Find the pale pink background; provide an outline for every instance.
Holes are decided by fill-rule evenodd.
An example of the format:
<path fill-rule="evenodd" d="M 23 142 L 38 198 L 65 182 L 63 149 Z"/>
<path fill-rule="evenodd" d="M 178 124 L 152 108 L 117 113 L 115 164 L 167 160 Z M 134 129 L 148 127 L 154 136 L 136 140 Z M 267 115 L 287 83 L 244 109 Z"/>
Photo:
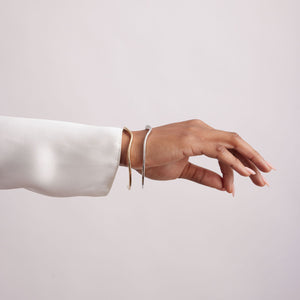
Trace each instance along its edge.
<path fill-rule="evenodd" d="M 0 191 L 0 298 L 6 300 L 65 299 L 196 300 L 254 300 L 295 300 L 300 298 L 300 283 L 299 126 L 299 35 L 299 1 L 250 0 L 246 1 L 172 1 L 168 0 L 146 1 L 90 1 L 41 1 L 1 0 L 0 5 L 0 114 L 61 120 L 104 126 L 128 127 L 133 130 L 143 129 L 146 124 L 157 126 L 172 122 L 198 118 L 219 129 L 237 132 L 278 169 L 266 175 L 271 187 L 261 188 L 235 173 L 236 197 L 189 181 L 179 180 L 164 182 L 146 180 L 142 191 L 140 174 L 133 172 L 133 190 L 127 191 L 128 169 L 120 167 L 111 191 L 107 197 L 53 198 L 22 190 Z M 193 157 L 193 161 L 219 172 L 217 161 L 203 157 Z"/>

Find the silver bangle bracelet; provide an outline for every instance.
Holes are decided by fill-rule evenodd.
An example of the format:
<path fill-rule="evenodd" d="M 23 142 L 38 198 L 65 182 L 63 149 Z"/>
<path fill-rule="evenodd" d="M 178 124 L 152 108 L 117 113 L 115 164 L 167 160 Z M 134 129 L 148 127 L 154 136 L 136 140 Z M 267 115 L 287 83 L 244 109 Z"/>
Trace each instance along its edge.
<path fill-rule="evenodd" d="M 145 129 L 148 129 L 148 131 L 145 137 L 143 147 L 143 160 L 142 177 L 142 188 L 144 188 L 144 182 L 145 172 L 145 168 L 146 152 L 146 145 L 147 139 L 152 129 L 153 128 L 149 125 L 147 125 L 146 124 Z"/>

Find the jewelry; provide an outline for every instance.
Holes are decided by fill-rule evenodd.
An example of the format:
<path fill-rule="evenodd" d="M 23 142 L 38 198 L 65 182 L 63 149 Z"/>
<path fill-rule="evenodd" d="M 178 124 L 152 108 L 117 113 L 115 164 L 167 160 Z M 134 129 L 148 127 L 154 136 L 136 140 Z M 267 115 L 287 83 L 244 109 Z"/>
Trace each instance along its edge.
<path fill-rule="evenodd" d="M 133 133 L 125 126 L 124 125 L 123 130 L 126 130 L 130 135 L 130 140 L 127 152 L 128 163 L 129 173 L 129 185 L 127 186 L 129 190 L 131 189 L 132 181 L 131 163 L 130 157 L 130 153 L 133 137 Z"/>
<path fill-rule="evenodd" d="M 145 129 L 148 129 L 148 131 L 145 137 L 143 147 L 143 160 L 142 177 L 142 188 L 144 188 L 144 184 L 145 170 L 145 163 L 146 157 L 145 159 L 146 153 L 146 145 L 147 139 L 152 129 L 153 128 L 149 125 L 147 125 L 146 124 Z"/>

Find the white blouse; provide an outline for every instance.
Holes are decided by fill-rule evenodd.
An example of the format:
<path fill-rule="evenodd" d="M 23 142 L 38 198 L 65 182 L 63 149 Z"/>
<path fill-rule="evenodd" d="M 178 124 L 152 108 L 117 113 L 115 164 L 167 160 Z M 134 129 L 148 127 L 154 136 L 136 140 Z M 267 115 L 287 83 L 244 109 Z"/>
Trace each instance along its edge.
<path fill-rule="evenodd" d="M 85 196 L 104 196 L 108 194 L 112 186 L 120 161 L 123 128 L 96 126 L 63 121 L 5 116 L 0 116 L 0 189 L 6 189 L 23 188 L 38 193 L 56 197 Z"/>

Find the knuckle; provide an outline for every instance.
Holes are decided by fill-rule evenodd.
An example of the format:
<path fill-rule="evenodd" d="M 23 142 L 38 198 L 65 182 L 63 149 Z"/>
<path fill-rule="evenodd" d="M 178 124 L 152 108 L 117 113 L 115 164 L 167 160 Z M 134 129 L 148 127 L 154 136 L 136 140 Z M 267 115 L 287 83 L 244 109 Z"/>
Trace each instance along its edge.
<path fill-rule="evenodd" d="M 203 169 L 202 172 L 201 171 L 198 179 L 199 184 L 200 182 L 201 184 L 206 176 L 207 172 L 207 170 L 206 169 Z"/>
<path fill-rule="evenodd" d="M 255 158 L 255 154 L 251 154 L 248 158 L 250 161 L 254 162 Z"/>
<path fill-rule="evenodd" d="M 204 124 L 204 122 L 202 120 L 198 119 L 191 119 L 187 121 L 187 125 L 190 126 L 194 127 L 198 129 L 199 129 L 199 126 L 203 126 Z"/>
<path fill-rule="evenodd" d="M 239 145 L 242 139 L 240 135 L 236 132 L 230 132 L 230 136 L 231 142 L 235 147 L 236 145 L 237 147 L 238 143 Z"/>
<path fill-rule="evenodd" d="M 251 154 L 248 156 L 250 157 L 248 157 L 250 161 L 255 162 L 257 157 L 259 157 L 259 153 L 255 150 L 253 150 Z"/>
<path fill-rule="evenodd" d="M 226 149 L 227 148 L 223 145 L 219 144 L 217 145 L 216 146 L 216 151 L 221 154 L 224 153 L 225 153 Z"/>
<path fill-rule="evenodd" d="M 237 169 L 240 165 L 240 160 L 238 158 L 234 157 L 231 161 L 230 163 L 230 167 L 233 169 Z"/>
<path fill-rule="evenodd" d="M 189 173 L 190 168 L 190 164 L 186 164 L 181 173 L 179 176 L 179 178 L 187 178 L 187 174 Z"/>
<path fill-rule="evenodd" d="M 260 153 L 258 151 L 254 149 L 254 153 L 256 157 L 260 157 Z"/>
<path fill-rule="evenodd" d="M 230 135 L 231 133 L 231 137 L 233 140 L 237 140 L 241 139 L 241 136 L 236 132 L 231 132 Z"/>
<path fill-rule="evenodd" d="M 189 123 L 192 125 L 198 125 L 201 121 L 198 119 L 192 119 L 188 121 L 190 122 Z"/>
<path fill-rule="evenodd" d="M 196 168 L 193 168 L 192 164 L 188 163 L 184 168 L 182 172 L 179 177 L 181 178 L 192 179 L 196 178 L 197 170 Z"/>
<path fill-rule="evenodd" d="M 234 157 L 233 162 L 234 165 L 237 166 L 241 166 L 241 161 L 236 157 Z"/>

